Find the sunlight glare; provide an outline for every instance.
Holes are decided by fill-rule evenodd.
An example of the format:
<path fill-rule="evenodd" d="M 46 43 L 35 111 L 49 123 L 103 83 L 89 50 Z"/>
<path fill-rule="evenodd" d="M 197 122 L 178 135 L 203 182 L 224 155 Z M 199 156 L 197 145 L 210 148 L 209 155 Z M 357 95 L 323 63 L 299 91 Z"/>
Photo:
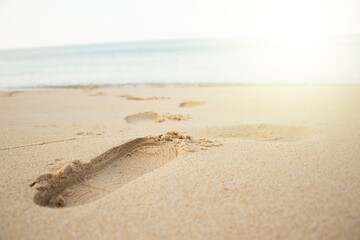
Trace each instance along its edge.
<path fill-rule="evenodd" d="M 325 26 L 323 26 L 325 21 L 326 16 L 322 16 L 321 20 L 314 7 L 304 2 L 296 4 L 292 2 L 290 5 L 289 1 L 281 1 L 272 7 L 265 18 L 266 19 L 263 30 L 263 36 L 271 43 L 280 47 L 283 51 L 294 54 L 302 54 L 313 48 L 318 43 L 320 38 L 324 33 Z"/>

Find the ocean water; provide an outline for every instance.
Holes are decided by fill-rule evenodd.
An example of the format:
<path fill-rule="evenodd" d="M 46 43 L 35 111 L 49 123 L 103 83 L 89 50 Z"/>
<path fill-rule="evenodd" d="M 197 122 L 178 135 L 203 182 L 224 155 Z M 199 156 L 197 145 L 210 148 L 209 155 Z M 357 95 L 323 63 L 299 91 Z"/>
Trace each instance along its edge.
<path fill-rule="evenodd" d="M 204 39 L 114 43 L 25 49 L 7 50 L 0 50 L 0 89 L 80 86 L 125 86 L 170 85 L 232 84 L 360 84 L 360 35 L 352 36 L 331 37 L 319 39 L 315 41 L 272 41 L 261 39 Z"/>

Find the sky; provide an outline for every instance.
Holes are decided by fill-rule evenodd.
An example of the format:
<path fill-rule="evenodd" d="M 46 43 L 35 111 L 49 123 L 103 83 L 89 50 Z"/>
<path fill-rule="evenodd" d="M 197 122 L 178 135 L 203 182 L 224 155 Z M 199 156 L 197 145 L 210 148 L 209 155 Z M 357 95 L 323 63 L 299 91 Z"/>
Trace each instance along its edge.
<path fill-rule="evenodd" d="M 301 37 L 309 38 L 320 35 L 339 34 L 360 34 L 360 0 L 235 0 L 102 0 L 0 0 L 0 49 L 36 47 L 110 42 L 192 38 L 260 36 L 277 39 L 292 37 L 293 39 Z"/>

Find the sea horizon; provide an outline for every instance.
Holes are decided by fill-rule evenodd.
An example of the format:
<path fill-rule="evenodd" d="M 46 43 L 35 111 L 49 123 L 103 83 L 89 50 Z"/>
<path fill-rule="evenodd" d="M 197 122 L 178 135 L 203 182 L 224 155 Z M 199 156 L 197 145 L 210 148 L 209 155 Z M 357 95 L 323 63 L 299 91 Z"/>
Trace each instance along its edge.
<path fill-rule="evenodd" d="M 360 34 L 331 36 L 309 44 L 305 44 L 300 40 L 293 43 L 273 43 L 260 38 L 215 38 L 183 39 L 140 41 L 73 45 L 0 50 L 0 89 L 24 89 L 70 87 L 146 87 L 230 85 L 354 85 L 360 84 Z"/>

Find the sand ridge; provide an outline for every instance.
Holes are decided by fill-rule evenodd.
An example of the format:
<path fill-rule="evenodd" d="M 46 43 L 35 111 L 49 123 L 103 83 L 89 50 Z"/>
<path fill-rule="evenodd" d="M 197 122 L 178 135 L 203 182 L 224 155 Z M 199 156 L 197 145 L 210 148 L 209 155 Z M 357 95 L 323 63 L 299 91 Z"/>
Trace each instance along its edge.
<path fill-rule="evenodd" d="M 162 166 L 177 157 L 184 152 L 193 152 L 197 150 L 204 150 L 210 147 L 220 146 L 221 144 L 206 139 L 202 139 L 195 141 L 192 137 L 175 132 L 169 132 L 163 135 L 137 138 L 119 146 L 115 147 L 86 163 L 75 160 L 63 167 L 58 173 L 54 174 L 48 173 L 40 176 L 29 186 L 37 188 L 33 199 L 35 203 L 41 206 L 60 207 L 81 205 L 96 200 L 113 191 L 130 181 L 146 173 L 154 170 Z"/>
<path fill-rule="evenodd" d="M 129 115 L 125 117 L 125 121 L 128 123 L 138 123 L 149 122 L 147 121 L 159 123 L 169 120 L 172 121 L 178 121 L 187 120 L 191 117 L 188 115 L 177 114 L 165 113 L 148 112 L 144 112 L 142 113 L 138 113 Z"/>
<path fill-rule="evenodd" d="M 14 146 L 12 147 L 0 148 L 0 151 L 13 149 L 24 148 L 28 147 L 44 145 L 54 143 L 64 142 L 76 140 L 76 138 L 66 138 L 68 139 L 64 139 L 49 141 L 44 141 L 39 143 L 35 143 L 26 145 Z"/>

